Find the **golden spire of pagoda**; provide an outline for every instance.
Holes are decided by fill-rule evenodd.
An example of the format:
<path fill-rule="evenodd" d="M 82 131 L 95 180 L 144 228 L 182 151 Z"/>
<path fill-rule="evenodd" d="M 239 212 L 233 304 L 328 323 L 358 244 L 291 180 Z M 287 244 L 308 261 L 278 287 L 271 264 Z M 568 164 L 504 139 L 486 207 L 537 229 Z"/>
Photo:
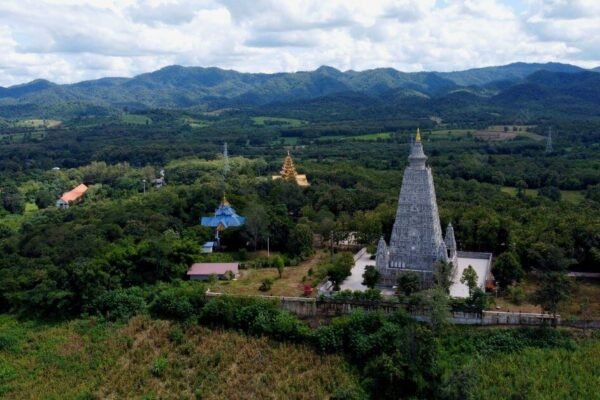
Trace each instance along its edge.
<path fill-rule="evenodd" d="M 421 142 L 420 128 L 417 128 L 416 139 L 415 137 L 415 142 Z"/>
<path fill-rule="evenodd" d="M 223 206 L 227 206 L 230 205 L 230 204 L 226 198 L 225 194 L 224 192 L 221 205 Z"/>
<path fill-rule="evenodd" d="M 281 172 L 280 171 L 281 176 L 285 179 L 295 180 L 297 173 L 291 156 L 289 151 L 288 149 L 287 155 L 284 160 L 284 161 Z"/>

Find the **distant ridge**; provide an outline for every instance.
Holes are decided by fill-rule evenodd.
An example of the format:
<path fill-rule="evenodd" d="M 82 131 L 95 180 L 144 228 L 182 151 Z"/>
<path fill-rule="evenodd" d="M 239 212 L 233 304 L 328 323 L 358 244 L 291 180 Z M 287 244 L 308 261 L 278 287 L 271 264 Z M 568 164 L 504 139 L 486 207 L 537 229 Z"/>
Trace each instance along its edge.
<path fill-rule="evenodd" d="M 589 71 L 573 65 L 557 63 L 523 63 L 519 62 L 502 66 L 487 67 L 453 72 L 420 72 L 408 73 L 389 68 L 381 68 L 362 71 L 340 71 L 330 66 L 322 66 L 315 70 L 290 73 L 245 73 L 213 67 L 186 67 L 174 65 L 130 78 L 104 78 L 71 84 L 60 85 L 44 80 L 36 80 L 28 83 L 0 89 L 0 117 L 10 117 L 22 115 L 62 115 L 70 116 L 109 113 L 124 109 L 175 108 L 193 108 L 251 107 L 273 103 L 293 102 L 349 93 L 379 97 L 398 91 L 391 97 L 400 99 L 417 96 L 428 98 L 446 96 L 457 91 L 465 91 L 473 95 L 488 97 L 496 95 L 536 73 L 577 74 Z M 463 96 L 459 97 L 463 103 L 472 97 Z"/>

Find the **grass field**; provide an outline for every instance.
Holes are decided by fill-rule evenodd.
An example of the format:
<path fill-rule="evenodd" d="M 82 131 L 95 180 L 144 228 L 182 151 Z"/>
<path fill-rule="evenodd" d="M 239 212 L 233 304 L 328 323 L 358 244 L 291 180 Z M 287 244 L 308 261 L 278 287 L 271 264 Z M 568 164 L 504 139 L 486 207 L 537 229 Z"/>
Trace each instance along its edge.
<path fill-rule="evenodd" d="M 352 136 L 341 136 L 337 135 L 327 136 L 322 136 L 317 139 L 319 141 L 337 140 L 342 141 L 350 140 L 363 141 L 375 141 L 379 139 L 391 139 L 391 132 L 380 132 L 376 133 L 367 134 Z"/>
<path fill-rule="evenodd" d="M 511 125 L 507 126 L 508 130 L 505 130 L 505 126 L 497 125 L 495 126 L 490 126 L 485 129 L 477 131 L 473 134 L 478 138 L 486 140 L 494 140 L 496 141 L 511 140 L 517 137 L 525 137 L 537 141 L 542 140 L 546 137 L 532 132 L 528 132 L 527 129 L 535 127 L 535 125 L 517 125 L 513 126 Z"/>
<path fill-rule="evenodd" d="M 205 121 L 192 118 L 185 118 L 184 117 L 183 122 L 188 124 L 191 127 L 196 129 L 197 128 L 203 128 L 209 126 L 209 125 L 210 124 Z"/>
<path fill-rule="evenodd" d="M 123 122 L 128 124 L 143 125 L 151 124 L 152 122 L 151 118 L 148 117 L 144 115 L 134 114 L 124 113 L 121 118 Z"/>
<path fill-rule="evenodd" d="M 24 120 L 16 120 L 11 126 L 22 128 L 37 128 L 35 129 L 44 128 L 53 128 L 59 126 L 62 122 L 58 120 L 46 119 L 28 119 Z"/>
<path fill-rule="evenodd" d="M 292 145 L 292 146 L 297 144 L 299 139 L 298 137 L 282 137 L 273 141 L 273 144 Z"/>
<path fill-rule="evenodd" d="M 270 125 L 279 125 L 287 127 L 299 127 L 307 124 L 307 121 L 297 119 L 289 118 L 272 117 L 264 116 L 259 116 L 255 117 L 252 117 L 252 121 L 253 121 L 255 125 L 261 126 Z"/>
<path fill-rule="evenodd" d="M 232 294 L 253 295 L 296 296 L 302 296 L 304 287 L 303 277 L 307 284 L 312 283 L 312 279 L 309 275 L 309 269 L 316 271 L 318 263 L 328 256 L 326 252 L 319 252 L 314 256 L 297 266 L 285 268 L 281 278 L 279 278 L 276 268 L 262 268 L 242 270 L 239 278 L 234 281 L 220 281 L 215 283 L 211 288 L 212 291 Z M 263 280 L 269 278 L 273 279 L 273 284 L 270 291 L 265 292 L 258 290 Z"/>
<path fill-rule="evenodd" d="M 390 132 L 381 132 L 379 133 L 366 134 L 362 135 L 356 136 L 351 137 L 351 139 L 362 141 L 375 141 L 379 139 L 388 139 L 392 136 Z"/>
<path fill-rule="evenodd" d="M 9 400 L 16 399 L 207 399 L 328 399 L 335 391 L 358 387 L 356 376 L 340 356 L 320 356 L 309 348 L 299 345 L 277 343 L 265 338 L 255 338 L 231 331 L 213 330 L 198 326 L 180 327 L 169 322 L 137 317 L 124 326 L 103 323 L 92 320 L 77 320 L 66 323 L 50 324 L 18 321 L 12 317 L 0 314 L 0 398 Z"/>
<path fill-rule="evenodd" d="M 443 137 L 453 138 L 458 137 L 462 137 L 474 132 L 472 129 L 443 129 L 439 130 L 431 130 L 431 134 L 434 138 Z M 430 133 L 421 133 L 425 140 Z"/>
<path fill-rule="evenodd" d="M 583 191 L 571 190 L 561 190 L 561 200 L 567 201 L 573 203 L 579 203 L 585 199 L 585 195 Z M 506 186 L 501 188 L 502 192 L 515 196 L 517 195 L 517 188 L 513 187 L 508 187 Z M 524 189 L 526 197 L 527 196 L 533 197 L 538 195 L 538 189 Z"/>

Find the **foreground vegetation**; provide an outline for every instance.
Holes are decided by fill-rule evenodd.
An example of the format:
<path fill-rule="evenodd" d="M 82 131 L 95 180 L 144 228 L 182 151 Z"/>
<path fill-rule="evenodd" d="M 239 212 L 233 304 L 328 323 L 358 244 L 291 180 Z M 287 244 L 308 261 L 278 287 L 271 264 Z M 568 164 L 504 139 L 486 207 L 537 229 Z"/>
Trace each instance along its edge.
<path fill-rule="evenodd" d="M 231 331 L 179 324 L 139 317 L 132 319 L 126 324 L 114 324 L 93 320 L 80 320 L 58 324 L 20 322 L 4 315 L 0 320 L 0 396 L 4 399 L 100 399 L 113 398 L 164 399 L 324 399 L 336 393 L 361 393 L 357 376 L 341 357 L 332 355 L 320 355 L 306 346 L 274 342 L 265 337 L 251 337 Z"/>
<path fill-rule="evenodd" d="M 386 399 L 409 398 L 464 399 L 531 398 L 538 399 L 593 398 L 598 389 L 594 374 L 599 366 L 600 340 L 550 328 L 506 329 L 455 327 L 445 325 L 441 319 L 431 326 L 418 323 L 402 313 L 391 315 L 358 312 L 334 319 L 331 323 L 312 330 L 273 303 L 242 298 L 221 297 L 207 301 L 200 295 L 200 286 L 185 284 L 176 291 L 166 288 L 149 295 L 132 291 L 113 298 L 103 317 L 56 324 L 18 321 L 8 316 L 0 316 L 0 393 L 7 399 L 34 398 L 88 399 L 105 398 L 195 398 Z M 106 319 L 122 321 L 139 312 L 161 320 L 138 315 L 125 323 L 110 322 Z M 145 299 L 150 305 L 136 309 L 134 298 Z"/>

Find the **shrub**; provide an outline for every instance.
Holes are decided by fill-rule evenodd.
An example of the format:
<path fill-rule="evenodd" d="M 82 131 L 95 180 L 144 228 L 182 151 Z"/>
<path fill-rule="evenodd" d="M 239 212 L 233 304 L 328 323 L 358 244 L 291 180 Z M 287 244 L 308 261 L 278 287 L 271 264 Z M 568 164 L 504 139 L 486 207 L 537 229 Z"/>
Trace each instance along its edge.
<path fill-rule="evenodd" d="M 273 321 L 273 337 L 280 340 L 287 340 L 297 342 L 302 342 L 309 338 L 311 333 L 310 328 L 303 323 L 295 316 L 285 311 L 279 311 L 276 315 Z"/>
<path fill-rule="evenodd" d="M 408 271 L 401 274 L 397 279 L 397 287 L 398 293 L 405 296 L 409 296 L 414 293 L 418 291 L 421 287 L 421 281 L 420 277 L 418 273 L 412 271 Z"/>
<path fill-rule="evenodd" d="M 231 298 L 223 297 L 210 299 L 202 309 L 200 316 L 200 320 L 202 323 L 215 326 L 220 325 L 226 327 L 233 327 L 234 325 L 236 304 Z"/>
<path fill-rule="evenodd" d="M 96 310 L 104 317 L 108 320 L 115 321 L 127 320 L 133 316 L 145 312 L 147 306 L 141 290 L 138 288 L 132 288 L 128 289 L 119 289 L 103 293 L 96 301 L 95 306 Z"/>
<path fill-rule="evenodd" d="M 185 338 L 183 331 L 180 326 L 173 326 L 170 331 L 169 336 L 169 340 L 174 343 L 178 345 L 180 345 L 184 342 Z"/>
<path fill-rule="evenodd" d="M 18 341 L 16 336 L 12 334 L 6 333 L 1 333 L 0 336 L 0 351 L 13 348 L 16 345 Z"/>
<path fill-rule="evenodd" d="M 161 356 L 161 357 L 157 358 L 154 363 L 150 371 L 154 377 L 161 377 L 163 376 L 165 371 L 168 366 L 168 362 L 166 358 Z"/>
<path fill-rule="evenodd" d="M 265 278 L 261 283 L 261 287 L 260 285 L 259 290 L 265 292 L 271 290 L 272 285 L 274 281 L 273 280 L 272 278 Z"/>
<path fill-rule="evenodd" d="M 521 305 L 525 299 L 526 296 L 524 291 L 522 287 L 518 286 L 512 286 L 508 288 L 509 294 L 509 298 L 511 302 L 517 305 Z"/>
<path fill-rule="evenodd" d="M 354 291 L 347 289 L 342 291 L 334 293 L 333 299 L 337 300 L 354 301 L 381 301 L 382 299 L 381 291 L 378 289 L 368 289 L 364 291 Z"/>
<path fill-rule="evenodd" d="M 153 295 L 150 304 L 150 311 L 153 316 L 170 319 L 181 320 L 191 319 L 198 316 L 202 308 L 206 302 L 205 286 L 197 282 L 187 282 L 177 281 L 172 284 L 167 286 L 159 286 Z"/>
<path fill-rule="evenodd" d="M 152 303 L 150 307 L 150 311 L 153 316 L 170 319 L 182 320 L 189 319 L 196 316 L 196 311 L 192 305 L 188 298 L 179 296 L 177 294 L 174 290 L 165 290 L 160 292 L 156 298 Z"/>

